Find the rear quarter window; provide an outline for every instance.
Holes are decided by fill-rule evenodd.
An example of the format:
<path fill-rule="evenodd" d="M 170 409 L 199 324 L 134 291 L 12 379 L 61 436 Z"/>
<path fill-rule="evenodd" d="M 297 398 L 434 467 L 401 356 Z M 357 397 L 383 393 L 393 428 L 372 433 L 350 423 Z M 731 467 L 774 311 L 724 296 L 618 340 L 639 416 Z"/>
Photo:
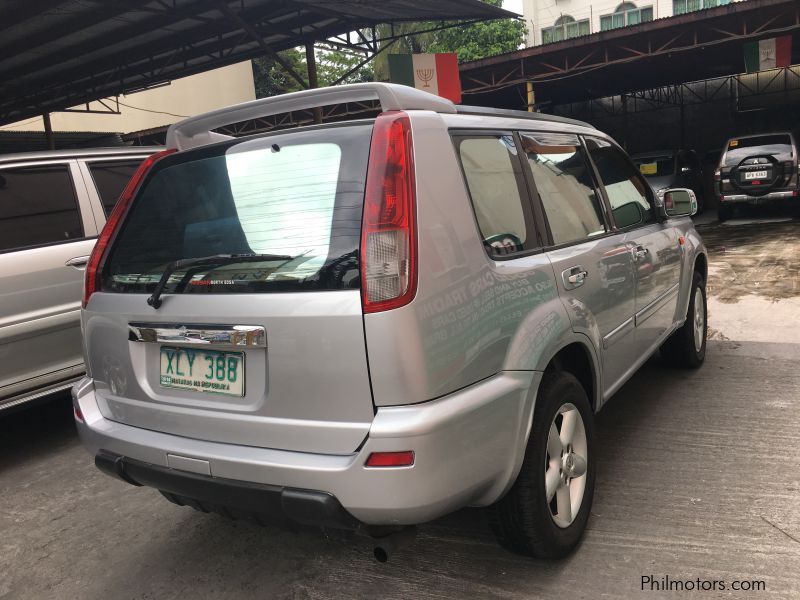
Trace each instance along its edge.
<path fill-rule="evenodd" d="M 269 254 L 290 256 L 287 260 L 230 264 L 202 269 L 182 283 L 186 270 L 174 271 L 164 292 L 203 293 L 238 293 L 359 288 L 358 253 L 371 124 L 282 133 L 178 154 L 159 162 L 135 199 L 111 251 L 103 273 L 102 287 L 104 291 L 150 293 L 169 262 L 223 254 Z"/>
<path fill-rule="evenodd" d="M 91 162 L 87 164 L 103 206 L 106 217 L 110 214 L 123 190 L 141 163 L 141 159 L 131 161 L 115 161 Z"/>
<path fill-rule="evenodd" d="M 532 215 L 517 149 L 512 135 L 465 135 L 454 135 L 454 140 L 475 215 L 485 249 L 490 256 L 501 257 L 535 248 L 537 242 L 533 226 Z"/>

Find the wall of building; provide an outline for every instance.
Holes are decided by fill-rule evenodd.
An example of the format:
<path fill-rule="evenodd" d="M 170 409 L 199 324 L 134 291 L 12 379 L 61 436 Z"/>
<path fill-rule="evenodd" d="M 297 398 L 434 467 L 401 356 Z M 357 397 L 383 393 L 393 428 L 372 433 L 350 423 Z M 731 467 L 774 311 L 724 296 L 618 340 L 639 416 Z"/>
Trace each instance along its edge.
<path fill-rule="evenodd" d="M 614 12 L 623 0 L 522 0 L 523 13 L 528 31 L 527 45 L 531 46 L 542 44 L 542 29 L 553 26 L 558 18 L 564 15 L 569 15 L 577 21 L 588 19 L 590 26 L 589 34 L 601 31 L 600 17 Z M 675 0 L 635 0 L 631 2 L 638 8 L 653 7 L 653 19 L 673 16 Z"/>
<path fill-rule="evenodd" d="M 183 118 L 233 104 L 255 99 L 255 91 L 251 61 L 240 63 L 176 80 L 168 85 L 119 97 L 121 114 L 101 114 L 57 112 L 50 115 L 53 131 L 115 132 L 126 133 L 150 129 L 171 124 Z M 5 130 L 30 131 L 44 131 L 43 119 L 39 117 L 0 127 Z M 89 103 L 92 109 L 102 110 L 100 103 Z M 106 104 L 117 107 L 111 98 Z"/>

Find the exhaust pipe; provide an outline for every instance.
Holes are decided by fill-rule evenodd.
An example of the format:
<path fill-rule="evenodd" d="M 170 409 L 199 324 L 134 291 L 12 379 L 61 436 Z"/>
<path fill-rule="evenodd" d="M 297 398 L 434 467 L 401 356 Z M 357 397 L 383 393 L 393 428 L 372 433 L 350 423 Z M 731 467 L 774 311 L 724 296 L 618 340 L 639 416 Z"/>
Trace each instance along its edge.
<path fill-rule="evenodd" d="M 415 526 L 410 526 L 380 537 L 375 537 L 373 553 L 376 560 L 381 563 L 386 563 L 389 559 L 391 555 L 415 541 L 417 531 Z"/>

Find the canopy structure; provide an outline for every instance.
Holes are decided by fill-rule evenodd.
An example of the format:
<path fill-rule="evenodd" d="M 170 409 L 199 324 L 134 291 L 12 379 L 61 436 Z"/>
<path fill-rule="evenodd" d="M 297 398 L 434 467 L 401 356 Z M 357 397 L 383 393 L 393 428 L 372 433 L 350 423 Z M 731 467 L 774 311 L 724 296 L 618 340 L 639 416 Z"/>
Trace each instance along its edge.
<path fill-rule="evenodd" d="M 294 47 L 322 41 L 334 46 L 375 54 L 381 43 L 393 38 L 393 32 L 380 40 L 376 25 L 416 21 L 476 21 L 517 16 L 477 0 L 238 0 L 4 0 L 0 5 L 0 125 L 103 98 L 156 86 L 174 79 Z M 358 31 L 368 30 L 368 36 Z"/>
<path fill-rule="evenodd" d="M 689 13 L 512 52 L 460 65 L 462 88 L 467 103 L 485 103 L 492 106 L 521 108 L 525 102 L 525 85 L 530 82 L 535 92 L 536 103 L 557 105 L 649 89 L 739 74 L 745 72 L 744 47 L 745 43 L 781 36 L 794 36 L 792 65 L 800 60 L 800 0 L 747 0 Z"/>

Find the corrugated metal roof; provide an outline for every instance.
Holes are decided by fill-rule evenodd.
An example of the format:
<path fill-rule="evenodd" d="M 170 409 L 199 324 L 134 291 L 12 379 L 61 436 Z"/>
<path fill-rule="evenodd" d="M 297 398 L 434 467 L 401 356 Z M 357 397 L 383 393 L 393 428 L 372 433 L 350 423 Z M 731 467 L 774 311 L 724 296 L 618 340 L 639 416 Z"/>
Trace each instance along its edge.
<path fill-rule="evenodd" d="M 56 147 L 63 149 L 82 149 L 100 147 L 123 147 L 127 144 L 121 137 L 119 133 L 113 132 L 82 132 L 78 131 L 66 132 L 58 131 L 53 134 Z M 20 131 L 0 130 L 0 154 L 15 152 L 45 151 L 48 147 L 44 131 Z M 71 154 L 75 154 L 75 150 L 70 150 Z M 1 157 L 4 161 L 6 156 Z"/>
<path fill-rule="evenodd" d="M 3 0 L 0 10 L 0 125 L 107 96 L 131 91 L 262 55 L 265 49 L 251 35 L 254 31 L 271 50 L 278 51 L 387 22 L 502 18 L 516 15 L 476 0 L 348 0 L 143 0 L 135 2 L 95 0 Z"/>

